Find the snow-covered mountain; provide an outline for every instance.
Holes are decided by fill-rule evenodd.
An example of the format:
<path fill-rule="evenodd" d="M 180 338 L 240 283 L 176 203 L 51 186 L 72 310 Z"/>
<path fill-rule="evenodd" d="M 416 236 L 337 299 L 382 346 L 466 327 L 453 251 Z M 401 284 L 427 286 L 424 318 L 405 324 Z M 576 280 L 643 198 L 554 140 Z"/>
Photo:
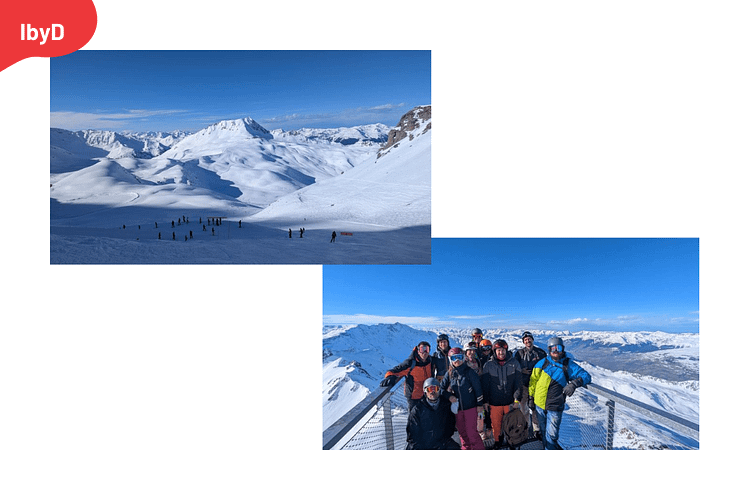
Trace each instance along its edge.
<path fill-rule="evenodd" d="M 120 134 L 112 132 L 50 130 L 50 185 L 51 257 L 71 262 L 100 262 L 101 256 L 85 261 L 86 248 L 72 248 L 85 241 L 98 248 L 106 246 L 117 262 L 129 262 L 136 248 L 115 256 L 118 239 L 134 236 L 114 229 L 135 225 L 155 228 L 157 221 L 167 221 L 186 213 L 195 220 L 203 216 L 217 216 L 285 231 L 304 227 L 330 238 L 331 231 L 389 232 L 369 241 L 351 239 L 347 242 L 358 245 L 345 255 L 320 247 L 288 262 L 323 263 L 429 263 L 430 233 L 430 134 L 423 134 L 390 158 L 378 160 L 376 154 L 388 135 L 383 124 L 337 129 L 308 129 L 298 132 L 279 132 L 276 136 L 250 117 L 240 119 L 220 121 L 193 134 Z M 221 262 L 246 262 L 251 254 L 254 262 L 287 262 L 283 253 L 264 242 L 252 241 L 263 247 L 241 247 L 234 241 L 231 248 L 202 248 L 201 258 L 217 258 Z M 151 262 L 172 262 L 174 255 L 161 254 L 165 247 L 154 249 Z M 107 245 L 92 243 L 91 237 L 108 237 Z M 157 238 L 157 234 L 138 235 L 137 240 Z M 396 245 L 388 244 L 402 231 Z M 274 204 L 272 211 L 258 213 Z M 304 190 L 320 185 L 320 190 Z M 278 234 L 271 245 L 278 245 Z"/>
<path fill-rule="evenodd" d="M 254 220 L 282 227 L 301 215 L 306 219 L 317 222 L 307 224 L 311 227 L 335 224 L 353 231 L 362 230 L 387 230 L 431 225 L 431 106 L 421 106 L 403 116 L 396 128 L 400 133 L 389 133 L 389 139 L 378 151 L 377 155 L 371 155 L 354 169 L 349 170 L 278 199 L 267 208 L 254 216 Z"/>
<path fill-rule="evenodd" d="M 112 159 L 129 158 L 150 158 L 160 155 L 187 135 L 185 132 L 176 131 L 169 133 L 119 133 L 110 131 L 88 130 L 73 132 L 57 128 L 50 128 L 51 166 L 50 173 L 61 173 L 79 169 L 89 164 L 97 158 L 108 158 Z"/>
<path fill-rule="evenodd" d="M 570 355 L 592 374 L 593 383 L 691 421 L 698 422 L 699 412 L 699 383 L 698 379 L 699 349 L 698 334 L 669 334 L 661 332 L 580 332 L 531 330 L 534 335 L 536 345 L 544 347 L 548 338 L 558 336 L 562 338 Z M 386 371 L 407 358 L 413 348 L 421 341 L 428 341 L 435 352 L 437 335 L 443 333 L 449 335 L 451 346 L 463 346 L 471 340 L 471 329 L 445 328 L 423 330 L 397 323 L 373 325 L 328 325 L 323 327 L 323 383 L 322 387 L 323 429 L 328 427 L 378 387 Z M 493 340 L 501 338 L 507 341 L 511 352 L 524 347 L 521 338 L 524 330 L 489 330 L 484 330 L 484 337 Z M 653 360 L 668 357 L 679 358 L 684 369 L 680 378 L 673 372 L 668 372 L 671 378 L 661 378 L 660 365 L 656 363 L 654 372 L 646 373 Z M 618 358 L 624 355 L 629 359 L 640 358 L 638 372 L 620 369 L 621 363 Z M 597 363 L 592 363 L 588 355 L 601 350 Z"/>
<path fill-rule="evenodd" d="M 391 127 L 383 124 L 368 125 L 353 127 L 327 128 L 303 128 L 298 130 L 286 131 L 279 129 L 272 130 L 271 133 L 275 139 L 293 142 L 305 141 L 312 142 L 333 142 L 348 145 L 356 144 L 365 145 L 381 144 L 387 141 Z"/>

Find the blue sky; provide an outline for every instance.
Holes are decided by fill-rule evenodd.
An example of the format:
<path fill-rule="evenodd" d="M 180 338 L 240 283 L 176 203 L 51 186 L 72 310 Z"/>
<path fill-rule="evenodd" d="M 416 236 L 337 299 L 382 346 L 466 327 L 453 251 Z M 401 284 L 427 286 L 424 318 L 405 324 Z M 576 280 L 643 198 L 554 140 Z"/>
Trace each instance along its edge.
<path fill-rule="evenodd" d="M 425 266 L 323 266 L 323 324 L 356 323 L 370 324 L 400 322 L 414 326 L 433 327 L 447 326 L 491 328 L 514 328 L 566 330 L 699 332 L 699 239 L 432 239 L 432 265 Z"/>
<path fill-rule="evenodd" d="M 90 128 L 119 131 L 196 131 L 220 120 L 251 117 L 268 129 L 315 127 L 325 128 L 382 123 L 395 126 L 402 115 L 417 105 L 431 104 L 431 51 L 98 51 L 80 50 L 69 55 L 50 59 L 50 99 L 51 127 L 78 130 Z"/>

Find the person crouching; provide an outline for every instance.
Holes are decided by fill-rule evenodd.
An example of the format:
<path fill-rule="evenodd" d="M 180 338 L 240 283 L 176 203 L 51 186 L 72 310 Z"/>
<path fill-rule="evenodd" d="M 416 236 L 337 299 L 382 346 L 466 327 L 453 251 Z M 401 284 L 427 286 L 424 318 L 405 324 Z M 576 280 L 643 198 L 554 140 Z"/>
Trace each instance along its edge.
<path fill-rule="evenodd" d="M 440 389 L 440 382 L 434 377 L 426 379 L 423 385 L 424 396 L 410 409 L 406 430 L 407 436 L 407 450 L 441 450 L 460 449 L 459 445 L 452 437 L 456 424 L 456 417 L 451 410 L 451 404 L 447 396 Z"/>

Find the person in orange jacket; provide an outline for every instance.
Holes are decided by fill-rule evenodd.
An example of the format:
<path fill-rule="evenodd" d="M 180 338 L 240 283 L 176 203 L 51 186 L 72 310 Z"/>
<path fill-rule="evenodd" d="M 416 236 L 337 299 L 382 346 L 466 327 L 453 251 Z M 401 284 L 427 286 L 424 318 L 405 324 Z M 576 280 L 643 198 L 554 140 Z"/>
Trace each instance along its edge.
<path fill-rule="evenodd" d="M 381 387 L 391 387 L 401 376 L 405 376 L 404 393 L 408 402 L 408 406 L 409 410 L 423 397 L 423 385 L 426 379 L 433 377 L 434 367 L 430 353 L 431 345 L 427 342 L 422 340 L 413 350 L 409 357 L 398 365 L 387 371 L 383 379 L 380 384 Z"/>

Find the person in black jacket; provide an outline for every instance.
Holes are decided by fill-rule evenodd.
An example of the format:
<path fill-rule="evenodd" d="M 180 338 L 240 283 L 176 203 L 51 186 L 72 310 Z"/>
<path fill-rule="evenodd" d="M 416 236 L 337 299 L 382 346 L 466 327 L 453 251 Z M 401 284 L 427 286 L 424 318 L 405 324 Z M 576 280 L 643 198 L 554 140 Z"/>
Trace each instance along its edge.
<path fill-rule="evenodd" d="M 521 396 L 522 388 L 521 365 L 508 352 L 508 345 L 504 340 L 498 339 L 492 344 L 494 357 L 484 365 L 482 377 L 484 399 L 485 405 L 489 409 L 495 443 L 494 448 L 499 449 L 502 443 L 502 426 L 503 416 L 508 413 Z"/>
<path fill-rule="evenodd" d="M 455 430 L 456 418 L 450 408 L 451 404 L 447 396 L 441 393 L 439 382 L 436 378 L 431 377 L 423 383 L 424 396 L 410 409 L 406 430 L 407 436 L 407 450 L 437 450 L 460 449 L 459 445 L 452 437 Z"/>
<path fill-rule="evenodd" d="M 432 360 L 435 367 L 435 376 L 440 382 L 443 379 L 449 367 L 450 363 L 448 357 L 448 353 L 451 348 L 449 337 L 445 334 L 440 334 L 437 338 L 437 349 L 432 355 Z"/>
<path fill-rule="evenodd" d="M 514 356 L 521 366 L 522 378 L 522 393 L 520 403 L 522 412 L 527 415 L 531 412 L 532 425 L 535 433 L 539 433 L 540 429 L 536 407 L 532 399 L 529 398 L 529 382 L 533 367 L 540 360 L 545 358 L 547 354 L 544 350 L 534 345 L 534 338 L 530 332 L 524 331 L 522 338 L 525 347 L 516 351 Z"/>
<path fill-rule="evenodd" d="M 464 355 L 461 348 L 455 347 L 448 352 L 451 365 L 446 376 L 441 382 L 441 389 L 448 393 L 450 401 L 455 408 L 457 427 L 461 442 L 461 449 L 484 450 L 485 446 L 477 429 L 478 410 L 483 404 L 481 380 L 474 370 L 464 363 Z"/>

